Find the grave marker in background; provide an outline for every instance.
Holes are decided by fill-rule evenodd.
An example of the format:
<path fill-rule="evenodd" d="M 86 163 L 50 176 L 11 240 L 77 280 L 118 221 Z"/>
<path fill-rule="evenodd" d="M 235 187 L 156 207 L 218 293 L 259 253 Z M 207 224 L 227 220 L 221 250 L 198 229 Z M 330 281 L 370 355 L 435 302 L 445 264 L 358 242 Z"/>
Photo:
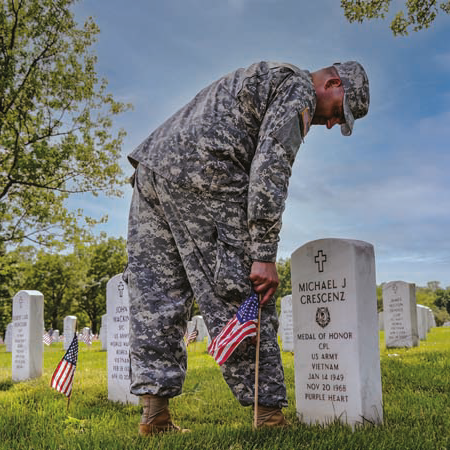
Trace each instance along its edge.
<path fill-rule="evenodd" d="M 12 332 L 13 324 L 11 323 L 10 322 L 7 326 L 5 336 L 6 352 L 12 352 Z"/>
<path fill-rule="evenodd" d="M 415 284 L 401 281 L 394 281 L 384 284 L 382 289 L 385 331 L 385 342 L 387 348 L 404 347 L 415 347 L 419 345 L 419 339 L 415 288 Z"/>
<path fill-rule="evenodd" d="M 291 260 L 294 337 L 296 407 L 300 420 L 309 424 L 327 424 L 337 419 L 352 426 L 365 423 L 379 424 L 383 421 L 377 306 L 373 245 L 361 241 L 338 239 L 322 239 L 305 244 L 293 253 Z"/>
<path fill-rule="evenodd" d="M 75 326 L 76 328 L 77 317 L 75 316 L 66 316 L 63 323 L 64 329 L 64 349 L 67 350 L 73 340 L 76 329 Z"/>
<path fill-rule="evenodd" d="M 423 305 L 417 304 L 417 313 L 418 329 L 419 339 L 422 340 L 426 340 L 428 329 L 428 321 L 426 309 Z"/>
<path fill-rule="evenodd" d="M 101 325 L 99 334 L 99 338 L 101 342 L 101 347 L 102 351 L 106 351 L 107 349 L 107 314 L 103 314 L 101 318 Z"/>
<path fill-rule="evenodd" d="M 108 378 L 108 399 L 114 401 L 125 403 L 139 404 L 139 397 L 130 393 L 130 380 L 129 375 L 130 371 L 129 348 L 129 302 L 128 289 L 126 284 L 122 278 L 122 274 L 118 274 L 110 279 L 107 284 L 107 346 Z"/>
<path fill-rule="evenodd" d="M 428 318 L 427 324 L 428 322 L 428 330 L 429 330 L 437 325 L 436 324 L 433 312 L 431 308 L 426 306 Z"/>
<path fill-rule="evenodd" d="M 293 318 L 292 299 L 292 295 L 287 295 L 281 299 L 281 305 L 280 322 L 279 326 L 281 339 L 282 343 L 282 351 L 287 352 L 293 352 L 294 350 Z"/>
<path fill-rule="evenodd" d="M 21 381 L 39 377 L 42 375 L 44 345 L 42 338 L 44 330 L 44 299 L 42 293 L 32 290 L 21 290 L 13 297 L 13 306 L 12 317 L 13 321 L 12 340 L 12 377 L 13 381 Z"/>
<path fill-rule="evenodd" d="M 92 333 L 90 327 L 84 327 L 82 330 L 82 340 L 85 344 L 90 346 L 92 343 L 92 337 L 93 339 Z"/>
<path fill-rule="evenodd" d="M 203 342 L 204 338 L 206 337 L 208 338 L 208 342 L 210 341 L 210 337 L 205 323 L 202 316 L 198 315 L 197 316 L 193 316 L 191 321 L 188 322 L 188 334 L 196 328 L 197 328 L 198 332 L 198 333 L 197 337 L 195 341 L 198 342 Z"/>

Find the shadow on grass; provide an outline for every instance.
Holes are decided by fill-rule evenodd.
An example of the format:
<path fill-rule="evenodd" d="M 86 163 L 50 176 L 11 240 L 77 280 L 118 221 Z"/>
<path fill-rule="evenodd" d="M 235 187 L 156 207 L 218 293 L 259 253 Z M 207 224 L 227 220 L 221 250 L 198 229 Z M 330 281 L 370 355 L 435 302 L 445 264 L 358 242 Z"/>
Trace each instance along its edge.
<path fill-rule="evenodd" d="M 0 391 L 7 391 L 12 388 L 14 384 L 12 381 L 12 379 L 6 379 L 8 380 L 0 381 Z"/>

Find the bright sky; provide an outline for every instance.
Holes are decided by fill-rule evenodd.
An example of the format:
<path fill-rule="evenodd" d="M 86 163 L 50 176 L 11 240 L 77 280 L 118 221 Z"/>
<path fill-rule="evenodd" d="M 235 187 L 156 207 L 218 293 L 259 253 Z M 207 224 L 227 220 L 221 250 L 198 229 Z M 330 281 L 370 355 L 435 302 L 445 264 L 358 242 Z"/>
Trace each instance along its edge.
<path fill-rule="evenodd" d="M 260 60 L 284 61 L 312 71 L 338 61 L 357 60 L 365 67 L 370 80 L 371 104 L 368 116 L 356 122 L 353 137 L 342 137 L 338 128 L 312 127 L 298 153 L 290 183 L 278 256 L 287 257 L 300 246 L 311 240 L 333 237 L 364 240 L 375 246 L 377 283 L 399 280 L 425 285 L 427 281 L 438 280 L 443 287 L 450 285 L 450 215 L 448 205 L 450 194 L 449 162 L 450 114 L 450 16 L 441 14 L 431 28 L 404 38 L 392 36 L 387 20 L 353 24 L 347 22 L 337 0 L 324 0 L 309 2 L 294 0 L 173 0 L 155 1 L 85 0 L 76 6 L 79 21 L 91 15 L 101 30 L 95 49 L 98 56 L 98 73 L 109 80 L 109 89 L 117 99 L 133 103 L 135 109 L 117 118 L 114 125 L 127 131 L 123 149 L 123 169 L 131 176 L 132 170 L 124 157 L 155 128 L 205 86 L 226 73 Z M 93 198 L 86 196 L 71 200 L 70 207 L 83 207 L 86 213 L 95 217 L 108 213 L 109 223 L 101 227 L 111 236 L 126 236 L 127 220 L 131 189 L 127 187 L 123 199 Z"/>

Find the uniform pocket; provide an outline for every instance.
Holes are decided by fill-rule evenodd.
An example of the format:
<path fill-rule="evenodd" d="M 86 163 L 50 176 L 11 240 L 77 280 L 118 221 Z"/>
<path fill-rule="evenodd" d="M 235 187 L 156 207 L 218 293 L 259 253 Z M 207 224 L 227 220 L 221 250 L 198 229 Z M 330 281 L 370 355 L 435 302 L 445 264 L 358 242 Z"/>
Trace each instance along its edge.
<path fill-rule="evenodd" d="M 219 296 L 225 298 L 231 298 L 236 301 L 245 299 L 250 294 L 252 286 L 249 278 L 251 267 L 251 259 L 246 249 L 246 234 L 245 230 L 238 229 L 227 224 L 216 222 L 217 234 L 217 248 L 216 261 L 214 273 L 214 292 Z"/>

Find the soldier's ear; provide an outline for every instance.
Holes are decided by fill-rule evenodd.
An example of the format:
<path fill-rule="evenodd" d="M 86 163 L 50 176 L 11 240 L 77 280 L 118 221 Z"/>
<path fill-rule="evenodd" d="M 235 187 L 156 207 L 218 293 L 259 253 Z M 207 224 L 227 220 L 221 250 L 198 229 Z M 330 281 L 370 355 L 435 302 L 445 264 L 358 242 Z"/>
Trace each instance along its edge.
<path fill-rule="evenodd" d="M 327 89 L 341 86 L 342 84 L 342 82 L 340 78 L 336 76 L 336 77 L 329 77 L 325 83 L 325 89 Z"/>

